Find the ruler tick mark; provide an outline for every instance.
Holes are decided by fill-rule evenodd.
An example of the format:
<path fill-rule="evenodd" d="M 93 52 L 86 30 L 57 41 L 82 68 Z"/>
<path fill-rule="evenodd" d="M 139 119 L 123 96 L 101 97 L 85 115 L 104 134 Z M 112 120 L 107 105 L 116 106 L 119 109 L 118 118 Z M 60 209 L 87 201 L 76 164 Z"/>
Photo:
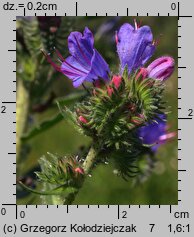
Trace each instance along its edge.
<path fill-rule="evenodd" d="M 76 1 L 76 17 L 78 13 L 78 3 Z"/>
<path fill-rule="evenodd" d="M 189 120 L 193 118 L 191 117 L 181 117 L 177 119 L 182 120 L 184 120 L 189 119 Z"/>
<path fill-rule="evenodd" d="M 180 10 L 179 1 L 178 3 L 178 21 L 180 17 Z"/>

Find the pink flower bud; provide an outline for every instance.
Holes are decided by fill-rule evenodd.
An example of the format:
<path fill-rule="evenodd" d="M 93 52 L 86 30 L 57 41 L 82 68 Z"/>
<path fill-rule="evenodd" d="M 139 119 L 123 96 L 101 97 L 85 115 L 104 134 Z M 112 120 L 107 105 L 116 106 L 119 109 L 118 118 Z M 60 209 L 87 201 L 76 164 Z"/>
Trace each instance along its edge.
<path fill-rule="evenodd" d="M 79 167 L 75 168 L 74 172 L 75 170 L 75 172 L 80 174 L 84 174 L 84 172 L 83 168 Z"/>
<path fill-rule="evenodd" d="M 136 77 L 137 80 L 141 75 L 144 80 L 146 78 L 148 73 L 146 68 L 140 68 L 140 69 Z"/>
<path fill-rule="evenodd" d="M 147 67 L 148 77 L 156 79 L 165 80 L 169 78 L 172 74 L 174 70 L 174 65 L 175 63 L 173 58 L 168 56 L 163 56 L 165 57 L 161 57 L 155 60 Z"/>
<path fill-rule="evenodd" d="M 87 119 L 82 116 L 79 116 L 79 121 L 80 121 L 85 124 L 89 123 L 88 122 Z"/>
<path fill-rule="evenodd" d="M 107 92 L 109 96 L 111 96 L 113 92 L 113 87 L 112 89 L 109 85 L 107 88 Z"/>
<path fill-rule="evenodd" d="M 120 76 L 114 75 L 112 79 L 112 82 L 117 89 L 118 89 L 122 81 L 122 77 Z"/>

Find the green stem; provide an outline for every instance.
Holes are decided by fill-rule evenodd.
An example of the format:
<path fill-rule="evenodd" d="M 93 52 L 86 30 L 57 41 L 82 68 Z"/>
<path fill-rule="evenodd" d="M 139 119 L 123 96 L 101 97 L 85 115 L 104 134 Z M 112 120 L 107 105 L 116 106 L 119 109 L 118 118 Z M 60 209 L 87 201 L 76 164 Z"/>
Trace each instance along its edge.
<path fill-rule="evenodd" d="M 16 145 L 17 157 L 17 161 L 19 161 L 21 157 L 21 147 L 22 145 L 21 138 L 23 134 L 26 129 L 27 125 L 28 114 L 29 110 L 29 93 L 27 89 L 26 89 L 22 80 L 20 79 L 18 79 L 17 86 L 17 96 L 16 119 Z"/>
<path fill-rule="evenodd" d="M 83 164 L 83 168 L 85 172 L 86 175 L 90 173 L 91 169 L 92 169 L 97 156 L 97 152 L 98 153 L 96 149 L 92 146 L 89 151 L 87 156 Z"/>
<path fill-rule="evenodd" d="M 63 203 L 63 205 L 71 205 L 73 201 L 74 201 L 76 196 L 78 192 L 77 190 L 77 192 L 73 192 L 67 195 Z"/>
<path fill-rule="evenodd" d="M 87 156 L 83 164 L 83 168 L 85 173 L 85 177 L 87 177 L 87 176 L 91 171 L 93 167 L 95 161 L 97 157 L 98 152 L 96 148 L 93 146 L 92 146 L 89 151 Z M 75 199 L 75 198 L 79 191 L 75 191 L 77 192 L 73 192 L 67 195 L 67 197 L 65 199 L 63 204 L 65 205 L 69 205 L 72 204 Z M 81 184 L 79 190 L 82 187 L 84 182 L 85 178 L 84 178 Z"/>

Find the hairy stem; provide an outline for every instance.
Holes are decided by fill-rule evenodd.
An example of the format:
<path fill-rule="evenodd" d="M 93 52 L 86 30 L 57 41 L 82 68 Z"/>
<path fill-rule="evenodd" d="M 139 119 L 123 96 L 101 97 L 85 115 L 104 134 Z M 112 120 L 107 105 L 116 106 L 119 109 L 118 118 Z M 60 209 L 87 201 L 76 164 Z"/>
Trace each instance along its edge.
<path fill-rule="evenodd" d="M 83 164 L 83 168 L 85 173 L 85 177 L 90 173 L 92 169 L 98 153 L 97 149 L 93 146 L 92 146 L 89 151 L 87 156 Z M 65 199 L 63 204 L 65 205 L 69 205 L 72 204 L 75 199 L 75 198 L 78 193 L 78 191 L 74 192 L 73 192 L 67 195 L 67 197 Z M 80 186 L 80 188 L 81 188 L 84 182 L 85 178 L 84 178 Z"/>
<path fill-rule="evenodd" d="M 84 170 L 86 175 L 89 174 L 89 173 L 91 170 L 94 164 L 95 160 L 97 156 L 97 152 L 98 153 L 96 149 L 92 146 L 89 151 L 87 156 L 83 164 L 83 168 Z"/>

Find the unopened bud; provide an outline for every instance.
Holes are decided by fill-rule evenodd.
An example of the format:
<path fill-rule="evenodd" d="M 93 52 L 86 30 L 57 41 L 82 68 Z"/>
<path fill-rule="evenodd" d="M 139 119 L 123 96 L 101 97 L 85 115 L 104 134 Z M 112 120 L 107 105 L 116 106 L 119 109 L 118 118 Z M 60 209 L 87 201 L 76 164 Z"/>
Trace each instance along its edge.
<path fill-rule="evenodd" d="M 147 77 L 147 69 L 145 68 L 140 68 L 140 70 L 137 75 L 136 78 L 137 80 L 141 75 L 143 80 L 144 79 Z"/>
<path fill-rule="evenodd" d="M 89 123 L 88 122 L 87 119 L 82 116 L 79 116 L 79 121 L 80 121 L 85 124 Z"/>
<path fill-rule="evenodd" d="M 109 85 L 107 88 L 107 92 L 110 97 L 113 93 L 113 87 L 112 89 Z"/>
<path fill-rule="evenodd" d="M 172 74 L 174 70 L 174 65 L 175 63 L 173 58 L 168 56 L 164 57 L 161 57 L 152 62 L 147 68 L 148 76 L 148 77 L 161 80 L 165 80 L 169 78 Z"/>
<path fill-rule="evenodd" d="M 118 89 L 122 81 L 122 77 L 120 76 L 114 75 L 112 79 L 112 82 L 117 89 Z"/>
<path fill-rule="evenodd" d="M 83 168 L 79 167 L 75 168 L 74 172 L 75 170 L 75 172 L 80 174 L 84 174 L 84 172 Z"/>

